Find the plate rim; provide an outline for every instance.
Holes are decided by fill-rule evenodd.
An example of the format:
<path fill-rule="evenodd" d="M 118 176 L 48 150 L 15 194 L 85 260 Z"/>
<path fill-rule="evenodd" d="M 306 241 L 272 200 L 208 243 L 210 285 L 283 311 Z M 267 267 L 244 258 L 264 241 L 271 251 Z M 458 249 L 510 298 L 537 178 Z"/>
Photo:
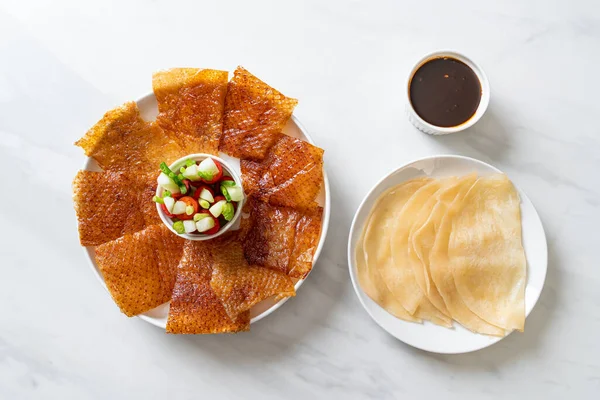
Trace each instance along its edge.
<path fill-rule="evenodd" d="M 448 159 L 460 159 L 485 165 L 495 171 L 507 175 L 498 168 L 484 161 L 471 157 L 452 154 L 440 154 L 413 159 L 393 169 L 387 173 L 374 184 L 364 196 L 354 214 L 348 236 L 347 254 L 348 270 L 355 294 L 363 308 L 369 316 L 379 327 L 398 340 L 414 348 L 433 353 L 442 354 L 464 354 L 480 350 L 496 344 L 511 335 L 513 331 L 502 337 L 492 337 L 491 341 L 480 346 L 468 350 L 458 351 L 453 351 L 433 350 L 413 343 L 409 343 L 399 337 L 379 322 L 371 312 L 363 300 L 361 294 L 368 297 L 361 288 L 353 271 L 354 267 L 353 256 L 355 245 L 351 242 L 357 228 L 357 219 L 367 200 L 376 189 L 386 180 L 394 174 L 416 163 L 425 161 L 445 158 Z M 537 210 L 525 192 L 517 185 L 513 183 L 520 195 L 531 204 L 534 215 L 539 223 L 543 234 L 542 237 L 544 250 L 543 255 L 545 259 L 541 286 L 535 297 L 531 299 L 532 303 L 530 310 L 525 310 L 527 318 L 536 306 L 545 285 L 548 267 L 548 250 L 546 233 L 541 219 Z"/>
<path fill-rule="evenodd" d="M 313 257 L 313 266 L 305 278 L 298 280 L 295 285 L 295 291 L 297 292 L 314 268 L 317 262 L 325 243 L 330 220 L 330 209 L 331 195 L 328 177 L 324 163 L 323 168 L 323 188 L 325 200 L 323 207 L 323 213 L 321 234 L 317 248 Z M 103 278 L 95 264 L 95 258 L 91 255 L 95 253 L 95 246 L 81 246 L 89 265 L 97 279 L 110 296 L 110 293 Z M 251 319 L 250 324 L 256 323 L 274 312 L 291 298 L 287 297 L 280 300 L 269 308 Z M 166 321 L 163 325 L 162 320 L 145 314 L 153 310 L 149 310 L 145 313 L 134 316 L 148 323 L 159 328 L 166 329 Z M 290 119 L 305 137 L 306 141 L 311 144 L 317 146 L 304 126 L 293 113 Z M 155 93 L 151 92 L 138 98 L 135 101 L 137 105 L 145 101 L 155 99 Z M 91 157 L 86 157 L 81 170 L 89 170 L 90 164 L 95 160 Z"/>

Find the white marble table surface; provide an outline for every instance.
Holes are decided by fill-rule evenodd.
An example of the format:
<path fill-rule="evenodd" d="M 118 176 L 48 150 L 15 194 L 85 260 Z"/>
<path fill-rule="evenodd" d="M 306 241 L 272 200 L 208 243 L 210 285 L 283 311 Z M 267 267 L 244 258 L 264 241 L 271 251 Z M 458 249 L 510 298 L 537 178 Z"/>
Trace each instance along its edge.
<path fill-rule="evenodd" d="M 0 160 L 4 185 L 0 199 L 1 246 L 0 307 L 0 399 L 195 399 L 199 398 L 308 399 L 386 399 L 597 398 L 600 388 L 600 277 L 598 229 L 600 225 L 600 100 L 600 3 L 596 1 L 340 1 L 54 1 L 0 1 Z M 326 165 L 331 181 L 333 211 L 328 240 L 315 270 L 296 297 L 245 335 L 173 337 L 141 320 L 121 315 L 92 273 L 78 243 L 70 183 L 85 157 L 73 144 L 107 109 L 150 91 L 152 71 L 173 66 L 197 66 L 233 70 L 239 63 L 300 102 L 296 113 L 319 145 L 326 149 Z M 382 174 L 412 159 L 435 154 L 457 154 L 475 157 L 501 168 L 528 193 L 543 220 L 549 243 L 549 263 L 546 287 L 536 308 L 527 320 L 526 330 L 480 352 L 451 356 L 430 354 L 410 348 L 382 331 L 362 309 L 352 289 L 345 254 L 350 221 L 363 196 Z M 486 116 L 470 131 L 445 137 L 430 137 L 415 130 L 404 117 L 403 85 L 411 65 L 426 52 L 451 47 L 470 56 L 484 67 L 492 85 L 492 100 Z M 368 171 L 357 160 L 370 159 Z"/>

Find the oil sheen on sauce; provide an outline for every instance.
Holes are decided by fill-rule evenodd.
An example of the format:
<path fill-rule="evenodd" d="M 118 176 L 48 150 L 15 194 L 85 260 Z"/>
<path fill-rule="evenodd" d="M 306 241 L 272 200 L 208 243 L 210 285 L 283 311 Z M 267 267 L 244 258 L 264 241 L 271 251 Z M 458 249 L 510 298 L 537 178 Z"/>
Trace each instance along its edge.
<path fill-rule="evenodd" d="M 477 76 L 471 68 L 464 63 L 456 59 L 448 57 L 433 58 L 420 66 L 411 79 L 409 92 L 412 105 L 417 114 L 428 123 L 440 127 L 454 127 L 462 124 L 469 120 L 475 113 L 481 100 L 481 85 Z"/>

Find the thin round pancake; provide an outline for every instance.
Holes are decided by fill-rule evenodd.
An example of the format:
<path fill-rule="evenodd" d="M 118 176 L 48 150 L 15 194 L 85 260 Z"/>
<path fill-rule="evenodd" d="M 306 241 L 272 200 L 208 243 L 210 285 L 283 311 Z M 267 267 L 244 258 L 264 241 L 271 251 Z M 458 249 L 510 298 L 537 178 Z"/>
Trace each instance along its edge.
<path fill-rule="evenodd" d="M 228 84 L 223 121 L 223 133 L 220 144 L 220 150 L 232 156 L 242 159 L 262 160 L 278 138 L 278 134 L 282 131 L 298 102 L 295 98 L 288 98 L 250 73 L 242 67 L 238 67 L 234 72 L 234 76 Z"/>
<path fill-rule="evenodd" d="M 243 312 L 234 322 L 229 318 L 220 300 L 213 291 L 210 284 L 213 263 L 211 245 L 220 239 L 214 239 L 210 241 L 186 241 L 181 261 L 177 269 L 177 277 L 172 296 L 166 329 L 168 333 L 205 334 L 248 331 L 250 327 L 250 321 L 249 312 Z"/>
<path fill-rule="evenodd" d="M 452 327 L 452 320 L 435 308 L 417 284 L 413 269 L 410 264 L 408 253 L 409 239 L 409 233 L 417 213 L 423 203 L 439 189 L 440 185 L 438 181 L 427 178 L 427 182 L 415 191 L 400 192 L 397 196 L 399 197 L 394 211 L 389 217 L 391 221 L 391 233 L 389 237 L 393 263 L 387 264 L 380 271 L 387 286 L 395 298 L 399 300 L 406 310 L 417 317 L 428 320 L 444 327 Z"/>
<path fill-rule="evenodd" d="M 95 249 L 96 253 L 95 258 L 110 294 L 123 313 L 129 316 L 134 316 L 152 309 L 170 300 L 175 282 L 176 267 L 182 255 L 184 240 L 175 235 L 164 225 L 154 225 L 132 235 L 128 234 L 118 239 L 99 246 Z"/>
<path fill-rule="evenodd" d="M 212 289 L 222 303 L 229 317 L 234 320 L 240 314 L 246 311 L 259 302 L 275 295 L 279 298 L 295 296 L 295 290 L 293 282 L 285 273 L 256 265 L 249 265 L 245 258 L 241 243 L 237 241 L 231 241 L 212 249 L 213 256 L 212 277 L 210 283 Z"/>
<path fill-rule="evenodd" d="M 440 180 L 441 186 L 436 193 L 427 200 L 418 213 L 409 234 L 409 246 L 408 251 L 409 259 L 418 283 L 422 280 L 425 282 L 424 287 L 420 285 L 421 289 L 435 307 L 447 317 L 451 317 L 437 288 L 432 284 L 428 268 L 428 254 L 434 242 L 435 234 L 431 235 L 419 235 L 418 233 L 427 223 L 430 220 L 433 209 L 438 202 L 440 197 L 445 196 L 453 196 L 457 188 L 458 178 L 447 178 Z"/>
<path fill-rule="evenodd" d="M 521 236 L 520 199 L 513 185 L 505 175 L 499 174 L 488 177 L 480 178 L 471 188 L 464 198 L 462 210 L 454 217 L 448 247 L 448 255 L 457 290 L 464 302 L 471 311 L 489 323 L 509 331 L 515 329 L 524 330 L 525 310 L 524 294 L 526 281 L 526 261 Z"/>
<path fill-rule="evenodd" d="M 409 321 L 420 320 L 413 315 L 415 310 L 407 310 L 386 284 L 391 280 L 400 285 L 402 280 L 402 271 L 398 271 L 392 260 L 390 238 L 392 225 L 395 218 L 395 210 L 399 210 L 415 191 L 429 182 L 428 178 L 421 178 L 409 181 L 388 190 L 377 199 L 367 220 L 360 243 L 363 248 L 363 257 L 356 256 L 359 267 L 363 258 L 365 262 L 364 268 L 365 272 L 359 272 L 359 276 L 366 276 L 364 283 L 365 292 L 375 301 L 386 310 L 399 318 Z M 392 271 L 395 276 L 385 275 L 384 271 Z"/>
<path fill-rule="evenodd" d="M 152 79 L 153 90 L 158 103 L 159 113 L 156 122 L 168 133 L 175 137 L 184 149 L 183 154 L 198 153 L 218 154 L 218 148 L 221 135 L 225 97 L 227 89 L 228 72 L 208 69 L 186 68 L 175 68 L 154 73 Z"/>
<path fill-rule="evenodd" d="M 410 236 L 410 232 L 418 216 L 421 209 L 428 199 L 433 198 L 441 186 L 439 180 L 432 180 L 418 190 L 399 207 L 400 212 L 397 215 L 391 237 L 392 251 L 392 256 L 395 264 L 398 269 L 408 269 L 407 273 L 413 278 L 410 281 L 411 287 L 404 290 L 398 287 L 393 290 L 391 290 L 399 296 L 401 291 L 404 293 L 402 301 L 405 306 L 410 312 L 414 312 L 418 306 L 421 296 L 425 294 L 426 286 L 423 271 L 416 268 L 413 268 L 409 252 Z M 419 289 L 418 291 L 412 287 L 413 281 Z"/>
<path fill-rule="evenodd" d="M 415 322 L 422 323 L 420 319 L 409 314 L 402 306 L 399 302 L 395 300 L 382 280 L 380 274 L 369 270 L 365 259 L 364 248 L 364 230 L 355 248 L 355 256 L 359 283 L 364 292 L 374 301 L 391 314 L 400 319 L 411 322 Z"/>
<path fill-rule="evenodd" d="M 414 314 L 421 301 L 423 293 L 418 286 L 408 259 L 408 237 L 410 227 L 416 215 L 413 210 L 415 202 L 413 198 L 417 196 L 427 197 L 433 195 L 439 186 L 439 182 L 428 179 L 423 181 L 423 177 L 417 181 L 413 180 L 402 184 L 411 190 L 398 191 L 395 195 L 397 203 L 390 217 L 393 222 L 389 238 L 393 262 L 381 270 L 383 277 L 392 293 L 403 305 L 409 313 Z"/>
<path fill-rule="evenodd" d="M 441 295 L 452 318 L 473 332 L 497 336 L 504 336 L 503 330 L 486 322 L 470 311 L 463 301 L 456 289 L 452 272 L 449 267 L 448 250 L 448 242 L 452 227 L 453 216 L 461 209 L 463 198 L 475 181 L 477 176 L 472 175 L 461 179 L 459 191 L 450 191 L 441 196 L 438 203 L 432 212 L 429 221 L 417 234 L 421 238 L 428 234 L 436 239 L 429 255 L 429 271 L 433 282 Z"/>
<path fill-rule="evenodd" d="M 164 161 L 169 164 L 182 156 L 182 149 L 176 142 L 174 137 L 164 132 L 156 123 L 144 121 L 141 117 L 136 102 L 128 102 L 121 106 L 107 112 L 101 120 L 97 123 L 75 144 L 83 148 L 87 156 L 93 157 L 104 170 L 127 172 L 138 174 L 156 173 L 160 163 Z"/>

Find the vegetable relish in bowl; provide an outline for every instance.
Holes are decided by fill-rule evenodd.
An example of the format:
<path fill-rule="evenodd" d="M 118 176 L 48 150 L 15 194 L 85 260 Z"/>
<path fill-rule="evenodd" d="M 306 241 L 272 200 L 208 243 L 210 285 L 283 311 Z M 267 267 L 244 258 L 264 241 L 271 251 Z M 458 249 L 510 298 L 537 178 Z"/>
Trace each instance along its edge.
<path fill-rule="evenodd" d="M 191 240 L 207 240 L 218 236 L 232 227 L 241 214 L 244 197 L 241 181 L 229 166 L 220 158 L 206 154 L 195 154 L 183 158 L 168 166 L 164 162 L 160 164 L 160 173 L 157 179 L 158 187 L 153 200 L 157 205 L 158 212 L 163 221 L 174 233 Z"/>

